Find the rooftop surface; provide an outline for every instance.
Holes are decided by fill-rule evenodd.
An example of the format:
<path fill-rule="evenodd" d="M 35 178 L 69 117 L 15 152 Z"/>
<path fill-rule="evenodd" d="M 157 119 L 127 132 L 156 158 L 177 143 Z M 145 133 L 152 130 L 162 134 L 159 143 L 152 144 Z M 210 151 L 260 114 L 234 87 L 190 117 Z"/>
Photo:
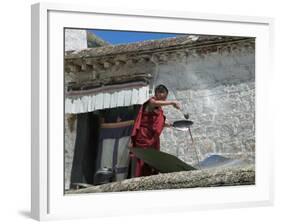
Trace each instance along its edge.
<path fill-rule="evenodd" d="M 81 50 L 76 51 L 72 51 L 66 52 L 65 59 L 83 58 L 87 58 L 100 57 L 120 54 L 133 53 L 143 53 L 160 50 L 180 48 L 184 46 L 194 47 L 200 45 L 200 46 L 205 45 L 242 40 L 247 39 L 252 39 L 248 37 L 219 36 L 211 36 L 207 35 L 203 36 L 202 35 L 198 36 L 192 35 L 185 35 L 176 37 L 160 39 L 154 40 L 144 41 L 126 44 L 113 45 L 109 45 L 95 48 L 89 48 Z"/>

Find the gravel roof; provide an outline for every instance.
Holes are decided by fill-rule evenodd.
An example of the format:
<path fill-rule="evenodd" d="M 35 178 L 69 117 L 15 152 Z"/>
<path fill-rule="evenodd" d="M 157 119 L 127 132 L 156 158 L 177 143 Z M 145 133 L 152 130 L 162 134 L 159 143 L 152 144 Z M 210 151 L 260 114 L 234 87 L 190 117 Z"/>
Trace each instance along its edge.
<path fill-rule="evenodd" d="M 247 39 L 250 39 L 246 37 L 242 37 L 220 36 L 212 36 L 208 35 L 202 36 L 203 35 L 198 36 L 192 35 L 181 35 L 176 37 L 153 40 L 138 42 L 127 44 L 114 45 L 110 45 L 94 48 L 89 48 L 81 50 L 73 51 L 66 52 L 65 59 L 86 58 L 98 57 L 111 56 L 119 54 L 136 53 L 144 53 L 153 51 L 169 49 L 180 48 L 184 46 L 191 46 L 189 47 L 200 45 L 225 42 Z"/>

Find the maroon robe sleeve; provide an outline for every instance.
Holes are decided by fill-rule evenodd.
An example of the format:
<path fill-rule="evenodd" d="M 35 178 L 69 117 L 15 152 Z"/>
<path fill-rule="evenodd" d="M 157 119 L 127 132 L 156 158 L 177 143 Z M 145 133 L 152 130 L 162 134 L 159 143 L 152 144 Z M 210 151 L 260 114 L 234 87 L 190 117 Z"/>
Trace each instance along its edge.
<path fill-rule="evenodd" d="M 165 116 L 164 116 L 162 108 L 160 107 L 155 108 L 152 112 L 149 112 L 144 110 L 145 106 L 149 101 L 151 98 L 143 104 L 140 109 L 135 121 L 131 136 L 133 147 L 150 148 L 150 147 L 154 148 L 158 150 L 160 149 L 160 135 L 164 127 L 165 123 Z"/>

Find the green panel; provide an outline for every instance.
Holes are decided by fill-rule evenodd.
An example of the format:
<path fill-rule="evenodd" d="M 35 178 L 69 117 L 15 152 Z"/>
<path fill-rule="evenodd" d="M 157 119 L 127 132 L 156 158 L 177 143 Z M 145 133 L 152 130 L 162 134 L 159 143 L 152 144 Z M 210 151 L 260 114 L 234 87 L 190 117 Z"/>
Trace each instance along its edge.
<path fill-rule="evenodd" d="M 196 170 L 195 168 L 187 164 L 181 160 L 174 156 L 151 148 L 146 149 L 140 148 L 132 148 L 130 151 L 134 153 L 136 157 L 142 160 L 146 163 L 158 170 L 158 171 L 162 173 L 166 173 L 184 171 Z"/>

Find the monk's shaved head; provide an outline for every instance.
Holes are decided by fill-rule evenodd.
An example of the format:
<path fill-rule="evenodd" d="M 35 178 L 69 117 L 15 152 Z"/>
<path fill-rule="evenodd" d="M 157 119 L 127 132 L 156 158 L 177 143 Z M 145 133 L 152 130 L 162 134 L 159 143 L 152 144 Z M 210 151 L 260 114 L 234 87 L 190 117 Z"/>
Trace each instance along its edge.
<path fill-rule="evenodd" d="M 168 94 L 168 92 L 169 92 L 167 87 L 165 85 L 162 84 L 158 85 L 155 89 L 155 94 L 158 93 L 164 93 Z"/>

